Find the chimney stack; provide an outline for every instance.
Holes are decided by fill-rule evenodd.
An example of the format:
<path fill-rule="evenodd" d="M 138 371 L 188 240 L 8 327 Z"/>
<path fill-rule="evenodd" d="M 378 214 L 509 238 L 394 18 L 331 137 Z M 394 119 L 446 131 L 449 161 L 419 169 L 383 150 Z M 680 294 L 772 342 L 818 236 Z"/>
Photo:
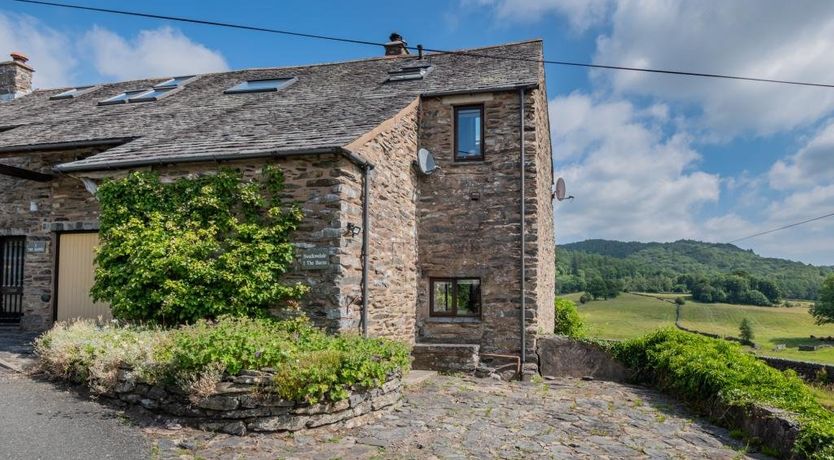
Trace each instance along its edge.
<path fill-rule="evenodd" d="M 18 97 L 28 94 L 32 91 L 32 77 L 34 69 L 27 64 L 28 59 L 24 54 L 17 52 L 11 52 L 12 61 L 0 62 L 0 102 L 10 101 Z"/>
<path fill-rule="evenodd" d="M 407 48 L 407 43 L 402 37 L 402 36 L 395 32 L 389 36 L 389 42 L 385 44 L 385 56 L 401 56 L 410 54 Z"/>

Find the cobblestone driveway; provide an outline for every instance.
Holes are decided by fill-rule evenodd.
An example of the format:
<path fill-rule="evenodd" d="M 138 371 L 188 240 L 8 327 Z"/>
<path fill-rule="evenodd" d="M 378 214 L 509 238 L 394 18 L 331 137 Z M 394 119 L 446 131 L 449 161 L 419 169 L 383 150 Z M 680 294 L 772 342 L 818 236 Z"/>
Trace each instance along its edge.
<path fill-rule="evenodd" d="M 692 418 L 676 403 L 648 389 L 598 381 L 560 380 L 535 384 L 503 383 L 478 379 L 440 376 L 406 391 L 406 400 L 400 408 L 359 428 L 343 428 L 273 436 L 253 435 L 242 437 L 205 433 L 193 430 L 145 429 L 156 441 L 160 458 L 257 459 L 293 458 L 306 459 L 459 458 L 691 458 L 719 459 L 749 458 L 726 431 Z"/>

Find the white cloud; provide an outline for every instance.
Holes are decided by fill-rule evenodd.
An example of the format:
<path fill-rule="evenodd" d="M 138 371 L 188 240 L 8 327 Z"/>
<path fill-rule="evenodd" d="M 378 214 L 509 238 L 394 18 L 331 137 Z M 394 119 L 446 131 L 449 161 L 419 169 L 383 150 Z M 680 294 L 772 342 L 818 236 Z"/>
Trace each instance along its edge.
<path fill-rule="evenodd" d="M 80 35 L 52 28 L 32 16 L 0 12 L 0 61 L 4 60 L 3 55 L 12 51 L 22 52 L 30 58 L 29 64 L 35 69 L 33 84 L 34 88 L 50 88 L 63 87 L 95 80 L 121 80 L 208 72 L 225 70 L 229 67 L 221 54 L 193 41 L 178 30 L 167 27 L 141 31 L 134 39 L 127 39 L 105 28 L 94 27 Z"/>
<path fill-rule="evenodd" d="M 664 135 L 656 110 L 639 110 L 627 101 L 596 101 L 586 94 L 575 92 L 570 95 L 556 98 L 550 102 L 558 175 L 564 176 L 568 184 L 569 193 L 577 197 L 573 201 L 558 203 L 556 209 L 557 234 L 561 242 L 593 237 L 626 240 L 670 240 L 702 236 L 694 216 L 701 206 L 718 200 L 720 192 L 719 176 L 693 170 L 701 156 L 690 147 L 690 137 L 681 131 L 668 136 Z"/>
<path fill-rule="evenodd" d="M 37 67 L 33 79 L 33 87 L 56 87 L 65 86 L 72 82 L 76 71 L 78 62 L 74 56 L 72 42 L 67 35 L 45 25 L 36 19 L 29 16 L 13 14 L 0 13 L 0 61 L 7 60 L 9 51 L 18 51 L 27 55 L 31 59 L 30 64 Z"/>
<path fill-rule="evenodd" d="M 565 16 L 574 31 L 581 32 L 595 25 L 602 23 L 608 15 L 611 5 L 611 0 L 463 0 L 464 6 L 471 5 L 489 6 L 493 8 L 498 19 L 503 20 L 530 22 L 538 20 L 549 14 L 557 14 Z"/>
<path fill-rule="evenodd" d="M 681 0 L 623 0 L 618 2 L 611 19 L 612 30 L 598 38 L 594 62 L 615 65 L 661 68 L 779 79 L 832 83 L 834 60 L 829 59 L 834 52 L 834 2 L 806 1 L 784 2 L 780 0 L 739 0 L 727 2 L 696 2 Z M 667 100 L 693 104 L 701 113 L 702 126 L 726 137 L 744 131 L 763 134 L 785 131 L 814 122 L 834 109 L 834 91 L 824 88 L 813 88 L 760 83 L 666 76 L 624 71 L 596 71 L 597 82 L 606 82 L 618 94 L 650 95 Z"/>
<path fill-rule="evenodd" d="M 85 35 L 83 42 L 86 48 L 92 54 L 94 66 L 101 75 L 119 80 L 125 80 L 185 74 L 192 74 L 228 70 L 228 65 L 221 54 L 189 39 L 179 31 L 168 27 L 141 31 L 135 39 L 129 41 L 106 29 L 99 27 L 95 27 Z"/>
<path fill-rule="evenodd" d="M 786 159 L 777 161 L 772 167 L 769 173 L 769 181 L 772 188 L 779 190 L 791 189 L 804 186 L 812 186 L 816 184 L 827 184 L 834 183 L 834 120 L 830 120 L 826 126 L 821 130 L 795 154 Z"/>

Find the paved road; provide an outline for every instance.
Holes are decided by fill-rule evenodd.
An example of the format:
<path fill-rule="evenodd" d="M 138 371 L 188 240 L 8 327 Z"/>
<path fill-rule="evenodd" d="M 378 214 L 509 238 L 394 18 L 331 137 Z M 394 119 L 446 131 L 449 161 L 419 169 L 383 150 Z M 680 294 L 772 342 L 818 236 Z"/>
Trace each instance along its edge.
<path fill-rule="evenodd" d="M 0 368 L 0 459 L 62 459 L 80 460 L 107 459 L 131 460 L 136 459 L 148 460 L 151 456 L 151 444 L 139 428 L 131 426 L 129 422 L 115 411 L 93 401 L 81 398 L 51 383 L 36 381 Z"/>

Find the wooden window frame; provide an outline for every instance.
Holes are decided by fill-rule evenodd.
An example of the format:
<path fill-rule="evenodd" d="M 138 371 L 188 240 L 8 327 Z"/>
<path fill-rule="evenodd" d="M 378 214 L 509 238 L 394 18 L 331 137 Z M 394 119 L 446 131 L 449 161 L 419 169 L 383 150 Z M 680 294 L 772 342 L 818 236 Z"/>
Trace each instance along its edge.
<path fill-rule="evenodd" d="M 429 282 L 429 316 L 434 317 L 476 318 L 481 318 L 482 314 L 482 293 L 481 295 L 482 279 L 479 277 L 430 277 Z M 457 296 L 458 282 L 465 280 L 477 280 L 478 284 L 478 290 L 477 309 L 474 314 L 459 314 L 457 308 Z M 434 311 L 435 290 L 435 284 L 439 282 L 452 283 L 452 308 L 451 312 L 438 312 Z"/>
<path fill-rule="evenodd" d="M 454 106 L 453 115 L 453 129 L 454 133 L 453 150 L 453 158 L 455 162 L 462 162 L 485 161 L 485 108 L 484 104 L 474 104 L 472 105 L 466 105 Z M 458 115 L 461 110 L 471 110 L 477 108 L 480 112 L 480 155 L 476 157 L 471 157 L 461 158 L 459 155 L 459 147 L 458 143 L 459 137 Z"/>

